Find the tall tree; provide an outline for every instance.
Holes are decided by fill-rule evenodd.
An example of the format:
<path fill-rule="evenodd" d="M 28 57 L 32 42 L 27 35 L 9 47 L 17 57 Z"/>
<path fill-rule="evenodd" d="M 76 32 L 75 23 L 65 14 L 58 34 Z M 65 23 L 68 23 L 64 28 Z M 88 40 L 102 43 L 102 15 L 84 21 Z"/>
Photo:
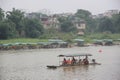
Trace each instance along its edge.
<path fill-rule="evenodd" d="M 75 14 L 76 17 L 80 19 L 85 20 L 86 24 L 86 31 L 85 29 L 86 33 L 94 33 L 95 32 L 97 27 L 94 19 L 92 19 L 91 14 L 92 16 L 91 12 L 87 11 L 89 10 L 78 9 L 76 13 Z"/>
<path fill-rule="evenodd" d="M 79 17 L 80 18 L 85 20 L 90 17 L 91 13 L 89 11 L 81 9 L 78 9 L 76 13 L 75 12 L 75 16 Z"/>
<path fill-rule="evenodd" d="M 76 29 L 71 21 L 67 20 L 68 21 L 64 21 L 61 25 L 61 31 L 64 32 L 71 32 L 76 31 Z"/>
<path fill-rule="evenodd" d="M 26 36 L 28 37 L 35 38 L 36 38 L 43 34 L 44 33 L 44 29 L 42 25 L 41 25 L 39 20 L 35 19 L 27 19 L 26 17 L 25 22 L 26 29 L 25 27 Z"/>
<path fill-rule="evenodd" d="M 114 27 L 114 29 L 116 33 L 120 33 L 120 13 L 118 14 L 113 15 L 112 20 Z"/>
<path fill-rule="evenodd" d="M 24 29 L 24 22 L 23 24 L 24 16 L 24 12 L 23 12 L 20 10 L 13 8 L 13 10 L 12 11 L 8 11 L 7 14 L 7 18 L 8 20 L 13 22 L 14 24 L 15 22 L 16 28 L 16 29 L 18 33 L 19 36 L 22 37 L 22 33 Z"/>
<path fill-rule="evenodd" d="M 0 39 L 7 39 L 9 36 L 9 25 L 5 23 L 0 23 Z"/>
<path fill-rule="evenodd" d="M 2 21 L 4 17 L 4 10 L 3 12 L 2 8 L 0 8 L 0 21 Z"/>
<path fill-rule="evenodd" d="M 5 39 L 17 37 L 16 36 L 15 24 L 11 22 L 5 20 L 5 21 L 0 22 L 0 39 Z"/>
<path fill-rule="evenodd" d="M 99 31 L 102 32 L 112 32 L 113 34 L 114 30 L 112 21 L 108 18 L 105 17 L 101 19 L 99 26 Z"/>
<path fill-rule="evenodd" d="M 86 33 L 95 33 L 97 29 L 97 21 L 94 19 L 91 18 L 85 22 L 87 23 L 86 27 Z"/>

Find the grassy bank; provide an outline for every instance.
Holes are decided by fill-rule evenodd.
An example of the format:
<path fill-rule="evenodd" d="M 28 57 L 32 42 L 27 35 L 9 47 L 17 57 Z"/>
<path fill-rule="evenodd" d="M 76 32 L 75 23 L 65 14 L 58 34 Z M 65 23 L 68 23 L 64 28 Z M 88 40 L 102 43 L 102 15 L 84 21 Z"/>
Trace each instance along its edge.
<path fill-rule="evenodd" d="M 87 34 L 89 35 L 79 36 L 76 38 L 81 38 L 85 40 L 85 41 L 90 43 L 94 40 L 92 39 L 111 39 L 115 40 L 120 39 L 120 34 Z"/>
<path fill-rule="evenodd" d="M 63 39 L 65 41 L 71 41 L 76 38 L 84 39 L 86 43 L 90 43 L 94 40 L 92 39 L 111 39 L 115 40 L 116 39 L 120 39 L 120 34 L 91 34 L 82 36 L 78 36 L 71 33 L 67 34 L 63 33 L 58 33 L 60 34 L 56 34 L 52 36 L 45 38 L 47 39 L 37 38 L 39 39 L 35 38 L 37 39 L 29 38 L 22 38 L 12 39 L 4 40 L 0 40 L 0 44 L 14 43 L 20 42 L 25 43 L 33 43 L 40 42 L 44 42 L 48 41 L 48 39 L 57 37 L 58 38 Z"/>
<path fill-rule="evenodd" d="M 38 39 L 26 38 L 19 38 L 15 39 L 11 39 L 5 40 L 0 40 L 0 44 L 15 43 L 19 42 L 24 43 L 30 43 L 43 42 L 47 41 L 47 39 Z"/>

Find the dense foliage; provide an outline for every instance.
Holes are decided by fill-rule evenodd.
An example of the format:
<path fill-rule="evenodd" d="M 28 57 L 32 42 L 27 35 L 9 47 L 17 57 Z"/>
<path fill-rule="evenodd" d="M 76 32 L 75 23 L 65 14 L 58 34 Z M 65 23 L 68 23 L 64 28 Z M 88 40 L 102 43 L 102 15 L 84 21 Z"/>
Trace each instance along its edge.
<path fill-rule="evenodd" d="M 1 13 L 0 18 L 0 39 L 6 39 L 10 38 L 23 37 L 36 38 L 40 36 L 42 33 L 43 35 L 43 26 L 41 25 L 39 20 L 37 19 L 28 19 L 24 16 L 24 12 L 23 12 L 20 10 L 12 8 L 14 9 L 11 11 L 6 12 L 6 19 L 4 16 L 4 12 L 0 7 L 0 15 Z"/>
<path fill-rule="evenodd" d="M 4 12 L 5 11 L 0 8 L 0 39 L 18 38 L 42 38 L 52 37 L 52 35 L 56 35 L 57 37 L 57 33 L 66 33 L 75 35 L 75 32 L 77 32 L 77 28 L 75 26 L 73 22 L 73 20 L 77 19 L 78 20 L 84 20 L 86 23 L 86 34 L 95 33 L 120 33 L 120 13 L 118 14 L 113 15 L 110 19 L 109 17 L 95 18 L 95 19 L 90 16 L 92 15 L 89 11 L 81 9 L 77 10 L 78 11 L 74 14 L 66 17 L 67 16 L 63 16 L 57 17 L 57 18 L 60 24 L 60 29 L 61 30 L 57 31 L 53 28 L 51 28 L 48 30 L 44 29 L 43 24 L 42 26 L 41 22 L 39 18 L 40 18 L 40 14 L 35 14 L 39 17 L 35 18 L 29 18 L 25 17 L 25 12 L 22 11 L 14 8 L 12 9 L 14 10 L 10 11 Z"/>
<path fill-rule="evenodd" d="M 80 9 L 81 10 L 79 10 L 74 14 L 81 19 L 84 19 L 85 20 L 87 25 L 86 28 L 86 33 L 99 33 L 97 32 L 102 33 L 106 32 L 109 33 L 120 33 L 120 12 L 119 14 L 115 14 L 111 16 L 113 17 L 101 17 L 93 19 L 91 16 L 91 13 L 89 11 Z"/>
<path fill-rule="evenodd" d="M 72 23 L 71 21 L 67 20 L 68 21 L 64 21 L 61 25 L 61 31 L 66 32 L 71 32 L 76 30 L 76 29 Z"/>

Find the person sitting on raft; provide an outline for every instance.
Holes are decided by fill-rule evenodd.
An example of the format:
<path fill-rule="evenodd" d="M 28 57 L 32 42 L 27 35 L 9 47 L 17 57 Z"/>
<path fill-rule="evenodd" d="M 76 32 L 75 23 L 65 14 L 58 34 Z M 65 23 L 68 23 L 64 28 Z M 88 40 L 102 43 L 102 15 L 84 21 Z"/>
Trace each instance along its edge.
<path fill-rule="evenodd" d="M 67 63 L 66 59 L 64 57 L 62 64 L 62 65 L 66 65 Z"/>
<path fill-rule="evenodd" d="M 83 64 L 88 65 L 89 63 L 87 55 L 84 60 L 83 58 Z"/>
<path fill-rule="evenodd" d="M 71 60 L 69 58 L 67 61 L 68 66 L 69 65 L 71 64 Z"/>
<path fill-rule="evenodd" d="M 74 64 L 72 65 L 76 64 L 76 60 L 73 56 L 72 61 L 71 63 Z"/>

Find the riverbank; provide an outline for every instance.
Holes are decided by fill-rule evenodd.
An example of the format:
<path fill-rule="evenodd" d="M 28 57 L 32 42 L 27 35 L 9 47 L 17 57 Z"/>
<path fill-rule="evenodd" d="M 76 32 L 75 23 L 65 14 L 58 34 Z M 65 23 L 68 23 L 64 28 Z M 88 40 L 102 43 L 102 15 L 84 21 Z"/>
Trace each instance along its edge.
<path fill-rule="evenodd" d="M 78 48 L 83 47 L 89 47 L 92 46 L 90 47 L 94 46 L 98 47 L 99 46 L 104 46 L 102 47 L 107 46 L 120 46 L 120 44 L 115 45 L 117 44 L 108 45 L 104 45 L 94 44 L 85 44 L 82 46 L 78 46 L 74 44 L 51 44 L 45 45 L 47 44 L 43 45 L 37 44 L 33 43 L 35 44 L 31 43 L 33 44 L 24 44 L 12 45 L 8 45 L 0 46 L 0 51 L 6 51 L 19 50 L 31 50 L 35 49 L 37 50 L 44 49 L 48 49 L 46 50 L 51 49 L 61 49 L 59 48 L 63 49 L 66 48 L 66 49 L 78 47 Z"/>
<path fill-rule="evenodd" d="M 118 40 L 119 39 L 120 41 L 120 34 L 110 34 L 100 33 L 92 34 L 88 34 L 81 36 L 79 36 L 71 34 L 67 34 L 59 33 L 59 35 L 57 34 L 49 37 L 41 38 L 17 38 L 4 40 L 0 40 L 0 44 L 16 43 L 18 42 L 25 43 L 32 43 L 43 42 L 47 42 L 49 38 L 50 40 L 52 36 L 52 38 L 58 38 L 68 42 L 73 42 L 73 39 L 79 38 L 80 39 L 84 39 L 85 41 L 85 43 L 92 43 L 93 41 L 93 39 L 107 39 Z"/>
<path fill-rule="evenodd" d="M 68 37 L 63 36 L 65 35 L 62 36 L 58 36 L 58 38 L 60 37 L 60 39 L 51 39 L 45 38 L 46 39 L 37 38 L 33 39 L 35 38 L 20 38 L 12 39 L 4 40 L 0 40 L 0 50 L 12 50 L 27 49 L 37 49 L 46 48 L 44 49 L 53 48 L 66 48 L 74 46 L 80 46 L 78 47 L 84 46 L 99 45 L 110 45 L 108 46 L 115 45 L 119 45 L 120 43 L 120 34 L 88 34 L 90 35 L 78 36 L 73 35 L 75 36 L 72 35 L 70 38 L 70 34 Z M 74 40 L 76 39 L 77 41 Z"/>

